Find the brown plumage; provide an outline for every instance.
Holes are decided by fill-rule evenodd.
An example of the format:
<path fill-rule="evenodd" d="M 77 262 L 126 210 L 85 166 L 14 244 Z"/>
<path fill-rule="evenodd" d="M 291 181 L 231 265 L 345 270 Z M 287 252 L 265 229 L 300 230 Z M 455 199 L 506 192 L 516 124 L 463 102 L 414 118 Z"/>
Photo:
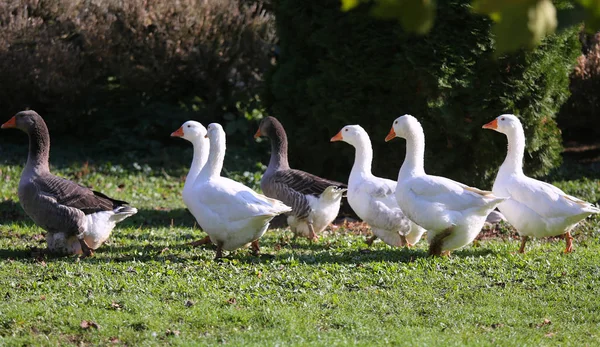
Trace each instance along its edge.
<path fill-rule="evenodd" d="M 50 173 L 49 166 L 49 159 L 50 139 L 47 127 L 43 119 L 35 111 L 24 111 L 19 113 L 2 125 L 2 128 L 18 128 L 29 135 L 29 150 L 27 162 L 20 179 L 18 190 L 18 194 L 21 205 L 26 213 L 36 224 L 44 229 L 50 234 L 64 233 L 66 239 L 75 235 L 81 244 L 81 250 L 84 255 L 92 255 L 91 247 L 85 242 L 86 237 L 94 243 L 93 248 L 97 247 L 105 241 L 116 223 L 136 213 L 137 209 L 127 206 L 127 202 L 113 199 L 105 195 Z"/>
<path fill-rule="evenodd" d="M 311 223 L 310 216 L 312 209 L 308 197 L 309 196 L 319 197 L 328 186 L 336 186 L 342 188 L 347 188 L 346 184 L 322 178 L 312 174 L 303 171 L 290 168 L 288 161 L 288 145 L 286 133 L 280 122 L 275 117 L 267 117 L 262 119 L 255 137 L 261 136 L 265 136 L 269 138 L 271 142 L 271 157 L 266 171 L 261 180 L 261 188 L 266 196 L 280 200 L 293 209 L 290 214 L 301 220 L 309 219 L 308 222 Z"/>

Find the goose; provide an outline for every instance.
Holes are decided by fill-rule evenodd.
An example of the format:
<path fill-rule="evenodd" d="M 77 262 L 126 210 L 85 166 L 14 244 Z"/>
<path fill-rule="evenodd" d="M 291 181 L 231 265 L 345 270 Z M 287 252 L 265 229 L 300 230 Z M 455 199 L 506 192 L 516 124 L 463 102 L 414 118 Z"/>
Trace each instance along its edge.
<path fill-rule="evenodd" d="M 347 185 L 339 182 L 328 180 L 300 170 L 291 169 L 288 162 L 288 145 L 286 133 L 282 125 L 276 118 L 269 116 L 262 119 L 254 138 L 265 136 L 271 140 L 271 154 L 268 166 L 261 179 L 261 189 L 266 196 L 277 199 L 292 207 L 292 211 L 288 216 L 288 223 L 294 235 L 303 235 L 314 241 L 318 240 L 318 236 L 335 218 L 339 210 L 341 199 L 328 199 L 321 194 L 329 187 L 334 186 L 344 190 L 347 189 Z M 306 224 L 307 234 L 297 228 L 304 230 L 304 226 L 297 227 L 298 223 Z"/>
<path fill-rule="evenodd" d="M 447 252 L 461 248 L 472 242 L 480 231 L 488 215 L 499 204 L 508 198 L 499 197 L 488 191 L 484 191 L 443 177 L 427 175 L 424 169 L 425 136 L 421 125 L 417 119 L 410 115 L 405 115 L 395 119 L 389 133 L 385 139 L 386 143 L 397 136 L 406 139 L 406 150 L 405 159 L 399 172 L 395 195 L 399 206 L 408 218 L 428 231 L 429 255 L 441 255 L 442 251 Z"/>
<path fill-rule="evenodd" d="M 195 215 L 192 209 L 196 207 L 193 203 L 195 196 L 195 186 L 196 180 L 201 170 L 206 164 L 209 152 L 209 141 L 206 137 L 207 131 L 205 127 L 199 122 L 190 120 L 184 123 L 175 131 L 171 133 L 171 137 L 180 137 L 192 143 L 193 149 L 193 159 L 183 187 L 182 196 L 184 202 L 187 208 Z M 210 237 L 206 236 L 205 238 L 191 243 L 192 247 L 210 243 Z"/>
<path fill-rule="evenodd" d="M 571 232 L 579 222 L 594 213 L 600 213 L 600 209 L 589 203 L 567 194 L 555 186 L 526 176 L 523 172 L 523 159 L 525 147 L 525 137 L 522 125 L 519 119 L 511 114 L 503 114 L 483 126 L 484 129 L 491 129 L 506 135 L 508 142 L 508 148 L 506 157 L 497 174 L 492 190 L 495 195 L 510 196 L 510 199 L 502 203 L 498 207 L 509 223 L 515 227 L 521 236 L 521 245 L 518 253 L 524 253 L 526 243 L 529 237 L 541 237 L 565 235 L 566 244 L 565 253 L 570 253 L 573 249 Z"/>
<path fill-rule="evenodd" d="M 220 176 L 223 165 L 226 147 L 225 133 L 221 125 L 217 123 L 211 123 L 207 128 L 207 135 L 210 145 L 210 150 L 207 161 L 198 176 L 194 185 L 194 198 L 190 203 L 192 207 L 190 210 L 211 240 L 217 247 L 215 260 L 222 257 L 222 250 L 231 251 L 252 243 L 252 248 L 256 255 L 259 251 L 258 240 L 266 231 L 271 220 L 279 214 L 290 212 L 292 208 L 279 201 L 257 193 L 239 182 Z"/>
<path fill-rule="evenodd" d="M 48 129 L 43 119 L 34 110 L 19 112 L 1 126 L 2 129 L 15 128 L 23 131 L 29 135 L 29 149 L 27 162 L 21 176 L 18 188 L 18 195 L 21 206 L 34 223 L 47 231 L 46 238 L 48 251 L 63 254 L 81 254 L 85 257 L 93 255 L 93 251 L 102 245 L 109 237 L 116 224 L 124 219 L 137 213 L 137 209 L 129 206 L 127 202 L 114 199 L 71 181 L 54 175 L 49 171 L 50 138 Z"/>
<path fill-rule="evenodd" d="M 411 246 L 419 241 L 425 230 L 408 219 L 403 213 L 395 199 L 395 192 L 397 184 L 395 181 L 374 176 L 371 171 L 373 151 L 369 135 L 360 125 L 349 125 L 342 128 L 330 141 L 343 141 L 355 147 L 355 160 L 349 176 L 347 199 L 351 207 L 361 219 L 371 226 L 374 236 L 366 241 L 369 246 L 377 237 L 389 245 L 398 247 L 406 245 Z"/>

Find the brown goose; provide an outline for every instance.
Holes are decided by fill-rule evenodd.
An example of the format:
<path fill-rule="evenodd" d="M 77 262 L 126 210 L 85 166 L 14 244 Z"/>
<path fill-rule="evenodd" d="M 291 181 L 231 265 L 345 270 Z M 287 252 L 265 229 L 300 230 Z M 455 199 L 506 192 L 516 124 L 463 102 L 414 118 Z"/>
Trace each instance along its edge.
<path fill-rule="evenodd" d="M 108 239 L 112 230 L 118 222 L 136 213 L 137 209 L 127 206 L 127 202 L 112 199 L 103 194 L 52 174 L 49 170 L 49 157 L 50 141 L 48 129 L 43 119 L 35 111 L 21 111 L 1 126 L 2 129 L 11 128 L 18 128 L 29 135 L 29 150 L 27 162 L 20 179 L 18 191 L 21 206 L 30 218 L 39 226 L 47 231 L 46 239 L 49 251 L 67 254 L 74 254 L 81 253 L 85 256 L 89 256 Z"/>
<path fill-rule="evenodd" d="M 275 117 L 267 117 L 261 120 L 259 127 L 254 137 L 267 136 L 271 142 L 271 157 L 266 171 L 261 180 L 261 188 L 266 196 L 280 200 L 287 205 L 292 207 L 292 211 L 288 215 L 288 223 L 295 234 L 305 236 L 312 240 L 318 239 L 318 234 L 337 216 L 343 192 L 347 190 L 347 185 L 342 183 L 325 179 L 303 171 L 290 168 L 288 161 L 288 145 L 286 133 L 281 123 Z M 326 191 L 331 185 L 333 188 Z"/>

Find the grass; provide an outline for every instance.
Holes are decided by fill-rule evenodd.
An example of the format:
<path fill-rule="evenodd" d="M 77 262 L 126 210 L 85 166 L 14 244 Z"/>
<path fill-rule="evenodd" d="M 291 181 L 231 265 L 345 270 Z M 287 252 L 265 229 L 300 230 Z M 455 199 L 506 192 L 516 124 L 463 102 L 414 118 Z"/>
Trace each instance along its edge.
<path fill-rule="evenodd" d="M 263 256 L 253 257 L 247 249 L 238 250 L 222 262 L 213 262 L 214 250 L 211 246 L 192 248 L 185 244 L 204 236 L 179 198 L 186 168 L 181 166 L 165 171 L 134 163 L 85 165 L 82 161 L 70 162 L 59 157 L 54 172 L 105 192 L 109 196 L 130 201 L 140 212 L 119 225 L 109 241 L 90 258 L 40 256 L 34 249 L 45 247 L 41 229 L 32 224 L 17 203 L 16 190 L 23 160 L 3 158 L 0 171 L 0 345 L 187 345 L 210 344 L 247 345 L 458 345 L 595 345 L 600 337 L 600 217 L 587 220 L 575 234 L 575 253 L 563 255 L 564 241 L 557 239 L 531 241 L 526 255 L 512 254 L 519 248 L 513 232 L 505 225 L 448 258 L 426 258 L 426 240 L 411 249 L 395 249 L 378 242 L 368 251 L 364 243 L 366 235 L 355 228 L 341 227 L 327 232 L 318 243 L 291 239 L 287 230 L 270 230 L 261 241 Z M 559 171 L 553 184 L 590 201 L 599 202 L 598 178 L 584 178 L 570 171 Z M 252 184 L 255 175 L 244 175 Z"/>

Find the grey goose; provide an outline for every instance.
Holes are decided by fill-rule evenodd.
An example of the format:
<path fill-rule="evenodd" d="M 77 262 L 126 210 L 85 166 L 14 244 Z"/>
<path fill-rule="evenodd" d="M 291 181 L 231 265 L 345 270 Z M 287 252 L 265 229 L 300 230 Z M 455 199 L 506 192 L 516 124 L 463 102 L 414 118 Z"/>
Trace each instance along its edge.
<path fill-rule="evenodd" d="M 1 129 L 18 128 L 29 135 L 29 149 L 27 162 L 21 176 L 18 188 L 18 195 L 21 206 L 34 223 L 47 231 L 46 238 L 49 251 L 68 254 L 81 253 L 85 256 L 93 256 L 93 250 L 98 248 L 107 240 L 115 224 L 136 213 L 137 209 L 127 206 L 127 202 L 113 199 L 103 194 L 66 179 L 53 175 L 49 169 L 49 162 L 50 140 L 48 129 L 42 117 L 33 111 L 22 111 L 3 124 Z"/>
<path fill-rule="evenodd" d="M 271 151 L 270 160 L 266 171 L 261 179 L 261 188 L 266 196 L 280 200 L 287 205 L 292 207 L 292 211 L 288 215 L 288 223 L 295 235 L 301 235 L 313 240 L 318 239 L 318 235 L 338 214 L 342 193 L 348 189 L 346 184 L 322 178 L 303 171 L 290 168 L 288 161 L 288 143 L 286 133 L 282 125 L 276 118 L 269 116 L 261 120 L 259 127 L 254 137 L 267 136 L 271 142 Z M 327 188 L 334 186 L 327 193 L 323 194 Z"/>

